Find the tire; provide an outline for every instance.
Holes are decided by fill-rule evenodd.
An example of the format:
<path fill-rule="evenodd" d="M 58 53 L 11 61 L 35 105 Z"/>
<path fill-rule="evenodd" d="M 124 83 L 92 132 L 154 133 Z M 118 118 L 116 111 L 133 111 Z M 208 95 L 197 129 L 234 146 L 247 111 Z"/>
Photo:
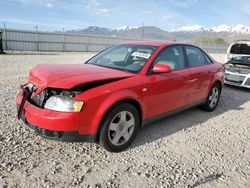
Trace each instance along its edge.
<path fill-rule="evenodd" d="M 211 112 L 215 110 L 219 102 L 221 91 L 221 86 L 217 83 L 216 82 L 210 90 L 205 103 L 206 104 L 202 105 L 202 109 L 206 111 Z"/>
<path fill-rule="evenodd" d="M 101 124 L 100 137 L 100 145 L 107 150 L 111 152 L 118 152 L 122 151 L 131 145 L 138 131 L 140 123 L 140 118 L 139 114 L 137 110 L 132 104 L 124 102 L 120 103 L 119 103 L 110 109 L 106 114 Z"/>

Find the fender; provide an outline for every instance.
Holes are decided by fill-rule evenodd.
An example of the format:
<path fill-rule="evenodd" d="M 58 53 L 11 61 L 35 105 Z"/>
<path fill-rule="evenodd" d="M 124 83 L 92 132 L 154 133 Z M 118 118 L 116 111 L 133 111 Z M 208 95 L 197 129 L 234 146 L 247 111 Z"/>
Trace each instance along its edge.
<path fill-rule="evenodd" d="M 142 114 L 141 115 L 143 120 L 144 114 L 146 114 L 146 108 L 145 110 L 146 103 L 145 105 L 146 100 L 142 98 L 141 98 L 134 92 L 130 90 L 121 90 L 114 93 L 111 93 L 100 105 L 98 111 L 96 111 L 95 117 L 90 126 L 91 131 L 92 130 L 96 130 L 93 132 L 97 133 L 98 129 L 103 118 L 110 108 L 114 105 L 120 101 L 125 100 L 133 100 L 140 104 Z"/>
<path fill-rule="evenodd" d="M 211 79 L 209 87 L 207 92 L 208 94 L 215 82 L 220 81 L 223 87 L 224 81 L 225 68 L 223 64 L 220 68 L 219 66 L 221 65 L 218 65 L 218 70 L 216 74 L 213 74 L 212 78 Z"/>

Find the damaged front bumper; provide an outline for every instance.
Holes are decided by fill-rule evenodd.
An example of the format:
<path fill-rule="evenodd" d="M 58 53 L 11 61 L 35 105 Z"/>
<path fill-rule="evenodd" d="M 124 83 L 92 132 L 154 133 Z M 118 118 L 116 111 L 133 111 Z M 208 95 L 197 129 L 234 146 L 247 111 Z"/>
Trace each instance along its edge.
<path fill-rule="evenodd" d="M 27 98 L 25 92 L 21 91 L 18 93 L 16 101 L 18 115 L 23 122 L 24 122 L 26 126 L 37 134 L 44 137 L 51 139 L 60 141 L 73 142 L 93 142 L 96 140 L 96 136 L 93 134 L 79 134 L 80 115 L 79 113 L 61 112 L 51 111 L 53 110 L 42 109 L 35 106 L 26 100 Z"/>

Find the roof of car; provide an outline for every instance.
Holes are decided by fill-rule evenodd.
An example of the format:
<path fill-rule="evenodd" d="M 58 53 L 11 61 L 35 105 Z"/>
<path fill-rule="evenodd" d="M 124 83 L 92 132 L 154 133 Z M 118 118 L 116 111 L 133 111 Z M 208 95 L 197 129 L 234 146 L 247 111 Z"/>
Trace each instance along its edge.
<path fill-rule="evenodd" d="M 129 42 L 124 42 L 120 44 L 123 44 L 138 45 L 142 45 L 157 46 L 167 46 L 175 44 L 185 44 L 187 43 L 172 42 L 159 42 L 143 41 L 133 41 Z"/>

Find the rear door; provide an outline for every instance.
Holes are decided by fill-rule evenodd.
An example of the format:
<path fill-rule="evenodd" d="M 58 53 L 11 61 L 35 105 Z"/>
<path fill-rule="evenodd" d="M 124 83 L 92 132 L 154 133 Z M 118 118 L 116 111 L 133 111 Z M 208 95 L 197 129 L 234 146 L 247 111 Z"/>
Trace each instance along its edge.
<path fill-rule="evenodd" d="M 184 106 L 188 103 L 188 84 L 186 81 L 188 76 L 188 72 L 186 69 L 186 65 L 183 46 L 180 45 L 176 46 L 170 46 L 165 48 L 156 58 L 152 64 L 166 64 L 170 66 L 172 70 L 170 73 L 158 73 L 160 74 L 151 73 L 147 76 L 148 82 L 149 97 L 148 104 L 147 112 L 148 112 L 147 116 L 150 117 L 174 110 Z"/>
<path fill-rule="evenodd" d="M 208 93 L 209 86 L 212 78 L 212 62 L 209 62 L 207 58 L 208 58 L 199 48 L 192 46 L 186 45 L 185 48 L 186 56 L 189 68 L 188 69 L 189 74 L 187 82 L 189 85 L 189 104 L 195 103 L 200 101 L 206 98 Z"/>

